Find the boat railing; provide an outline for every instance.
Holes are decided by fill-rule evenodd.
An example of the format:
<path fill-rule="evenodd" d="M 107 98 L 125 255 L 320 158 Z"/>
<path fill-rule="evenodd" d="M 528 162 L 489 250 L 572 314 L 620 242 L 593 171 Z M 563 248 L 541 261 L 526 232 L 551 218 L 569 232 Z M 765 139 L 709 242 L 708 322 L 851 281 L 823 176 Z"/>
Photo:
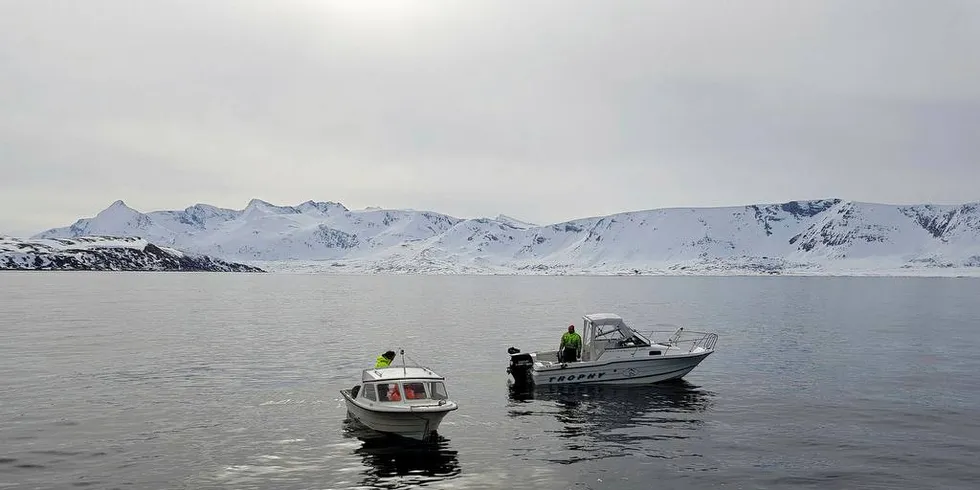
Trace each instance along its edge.
<path fill-rule="evenodd" d="M 653 341 L 670 346 L 674 346 L 682 349 L 689 346 L 688 352 L 692 352 L 699 347 L 705 350 L 713 350 L 718 339 L 717 333 L 686 330 L 682 327 L 676 330 L 670 331 L 651 331 L 646 333 L 647 337 Z"/>

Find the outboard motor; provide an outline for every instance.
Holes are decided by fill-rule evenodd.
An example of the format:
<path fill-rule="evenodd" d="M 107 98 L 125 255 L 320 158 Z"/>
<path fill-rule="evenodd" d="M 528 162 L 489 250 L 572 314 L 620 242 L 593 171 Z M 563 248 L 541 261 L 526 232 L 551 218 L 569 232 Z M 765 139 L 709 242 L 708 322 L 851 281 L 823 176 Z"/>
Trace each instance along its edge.
<path fill-rule="evenodd" d="M 533 364 L 533 360 L 530 354 L 522 354 L 518 348 L 510 347 L 507 352 L 511 355 L 511 360 L 506 372 L 512 375 L 516 387 L 523 387 L 531 384 L 531 377 L 530 372 Z"/>

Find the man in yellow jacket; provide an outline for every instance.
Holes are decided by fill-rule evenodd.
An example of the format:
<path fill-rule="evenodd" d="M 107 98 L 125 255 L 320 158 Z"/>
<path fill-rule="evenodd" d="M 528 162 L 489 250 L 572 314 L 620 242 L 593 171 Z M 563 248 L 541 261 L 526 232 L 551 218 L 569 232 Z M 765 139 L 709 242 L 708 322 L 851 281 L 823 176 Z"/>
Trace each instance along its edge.
<path fill-rule="evenodd" d="M 574 331 L 574 325 L 569 325 L 567 333 L 563 334 L 559 350 L 559 362 L 573 362 L 577 361 L 581 354 L 582 344 L 582 340 L 579 334 Z"/>
<path fill-rule="evenodd" d="M 389 367 L 396 355 L 394 351 L 389 350 L 380 356 L 377 357 L 376 362 L 375 368 L 382 368 Z"/>

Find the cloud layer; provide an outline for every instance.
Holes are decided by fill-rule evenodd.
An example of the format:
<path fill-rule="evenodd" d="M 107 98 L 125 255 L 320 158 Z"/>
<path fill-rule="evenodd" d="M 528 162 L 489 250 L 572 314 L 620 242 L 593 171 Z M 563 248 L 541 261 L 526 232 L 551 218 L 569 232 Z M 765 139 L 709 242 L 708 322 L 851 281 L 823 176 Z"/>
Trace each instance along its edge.
<path fill-rule="evenodd" d="M 728 205 L 828 197 L 885 202 L 966 202 L 980 199 L 980 137 L 980 4 L 969 1 L 678 2 L 494 1 L 309 2 L 7 2 L 0 6 L 0 217 L 0 232 L 27 233 L 88 217 L 118 198 L 143 211 L 184 207 L 200 201 L 240 209 L 253 197 L 290 205 L 310 199 L 339 201 L 350 207 L 378 206 L 432 209 L 463 217 L 505 214 L 540 223 L 653 207 Z"/>

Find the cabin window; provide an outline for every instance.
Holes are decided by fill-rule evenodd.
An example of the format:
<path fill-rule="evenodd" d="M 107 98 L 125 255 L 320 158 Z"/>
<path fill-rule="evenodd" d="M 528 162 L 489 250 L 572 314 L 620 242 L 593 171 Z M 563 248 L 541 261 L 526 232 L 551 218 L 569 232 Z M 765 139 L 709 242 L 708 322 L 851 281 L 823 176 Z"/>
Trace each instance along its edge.
<path fill-rule="evenodd" d="M 373 401 L 377 401 L 376 388 L 375 384 L 365 384 L 362 390 L 363 392 L 363 397 Z"/>
<path fill-rule="evenodd" d="M 443 382 L 427 382 L 428 392 L 430 394 L 430 398 L 438 400 L 443 400 L 448 399 L 448 394 L 447 394 L 445 386 Z"/>
<path fill-rule="evenodd" d="M 378 383 L 378 389 L 379 401 L 385 402 L 392 401 L 390 402 L 402 401 L 401 391 L 397 383 Z"/>
<path fill-rule="evenodd" d="M 419 399 L 423 399 L 427 398 L 424 384 L 421 382 L 404 382 L 403 385 L 405 397 L 406 400 Z"/>

